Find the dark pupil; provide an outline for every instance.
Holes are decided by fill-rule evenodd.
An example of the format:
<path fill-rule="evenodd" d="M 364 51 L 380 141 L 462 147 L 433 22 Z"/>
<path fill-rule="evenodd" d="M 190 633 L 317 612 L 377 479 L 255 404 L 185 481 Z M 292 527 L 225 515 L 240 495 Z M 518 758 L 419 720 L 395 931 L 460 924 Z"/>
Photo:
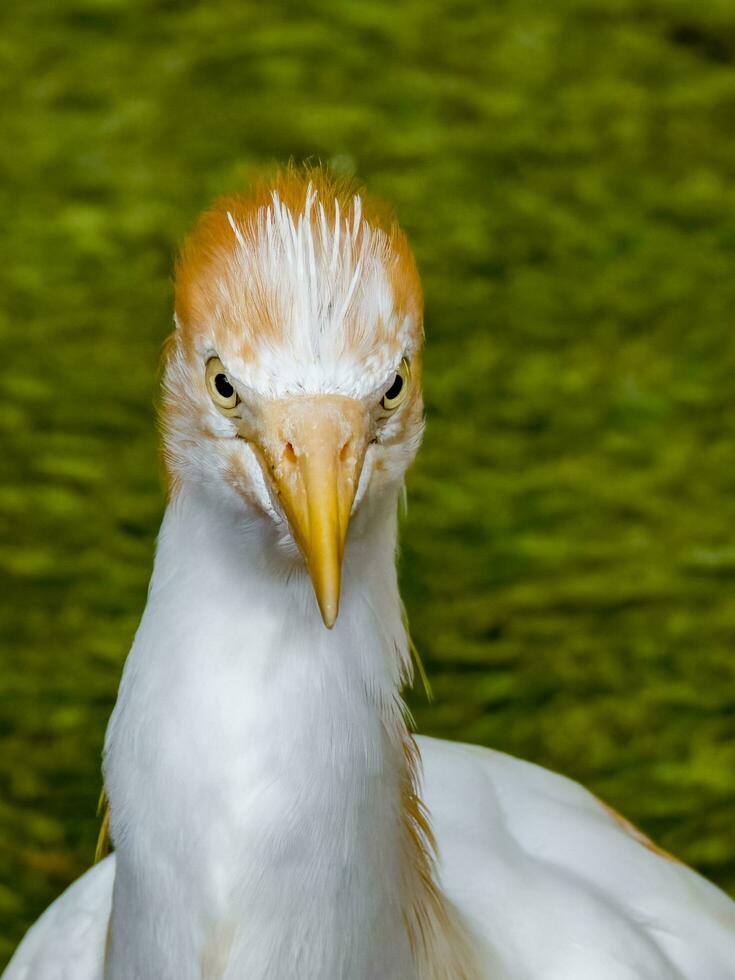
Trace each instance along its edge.
<path fill-rule="evenodd" d="M 215 386 L 217 391 L 223 398 L 228 399 L 233 395 L 234 391 L 225 374 L 220 373 L 215 376 Z"/>
<path fill-rule="evenodd" d="M 385 393 L 384 398 L 389 401 L 391 401 L 398 397 L 403 387 L 403 379 L 401 375 L 397 374 L 391 386 Z"/>

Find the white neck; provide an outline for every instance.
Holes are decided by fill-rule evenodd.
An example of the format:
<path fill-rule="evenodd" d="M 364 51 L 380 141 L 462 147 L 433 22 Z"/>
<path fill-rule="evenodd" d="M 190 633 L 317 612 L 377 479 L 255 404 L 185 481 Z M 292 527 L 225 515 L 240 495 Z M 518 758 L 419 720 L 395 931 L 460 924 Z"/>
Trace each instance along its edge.
<path fill-rule="evenodd" d="M 357 513 L 345 560 L 342 608 L 333 631 L 324 629 L 305 572 L 287 549 L 277 547 L 269 520 L 228 509 L 201 490 L 184 489 L 166 511 L 146 610 L 127 663 L 106 740 L 105 773 L 117 863 L 106 977 L 110 980 L 189 979 L 411 980 L 428 975 L 417 963 L 410 918 L 434 921 L 442 899 L 423 873 L 430 868 L 420 830 L 404 811 L 413 790 L 410 749 L 399 693 L 407 655 L 394 563 L 396 528 L 394 500 L 385 502 L 383 513 Z"/>

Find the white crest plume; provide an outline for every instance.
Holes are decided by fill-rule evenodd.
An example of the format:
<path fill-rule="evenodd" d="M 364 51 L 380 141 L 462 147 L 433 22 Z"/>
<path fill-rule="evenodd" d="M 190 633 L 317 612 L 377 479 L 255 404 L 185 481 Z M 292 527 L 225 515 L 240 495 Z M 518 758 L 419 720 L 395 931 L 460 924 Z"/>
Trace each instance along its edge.
<path fill-rule="evenodd" d="M 274 189 L 270 203 L 259 208 L 247 223 L 239 225 L 229 210 L 226 215 L 237 242 L 232 261 L 237 264 L 237 281 L 248 284 L 247 304 L 258 309 L 260 321 L 277 321 L 278 331 L 261 330 L 257 336 L 258 355 L 267 359 L 269 347 L 281 359 L 285 349 L 301 365 L 318 364 L 323 383 L 324 369 L 348 357 L 360 362 L 360 379 L 379 384 L 394 365 L 395 351 L 382 349 L 374 343 L 375 336 L 389 333 L 399 337 L 399 344 L 407 342 L 411 325 L 398 323 L 390 275 L 396 260 L 385 232 L 364 221 L 361 196 L 355 194 L 346 215 L 336 201 L 331 221 L 313 185 L 309 183 L 302 211 L 294 215 Z M 308 377 L 301 381 L 308 387 Z"/>

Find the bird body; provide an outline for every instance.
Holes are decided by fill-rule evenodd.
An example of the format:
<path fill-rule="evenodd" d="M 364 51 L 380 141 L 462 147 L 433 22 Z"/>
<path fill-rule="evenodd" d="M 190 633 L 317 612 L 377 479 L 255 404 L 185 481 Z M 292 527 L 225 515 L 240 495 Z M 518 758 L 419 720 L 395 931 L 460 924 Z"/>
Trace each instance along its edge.
<path fill-rule="evenodd" d="M 566 778 L 496 751 L 418 736 L 423 763 L 422 793 L 430 812 L 440 858 L 438 873 L 441 885 L 473 932 L 482 963 L 474 976 L 489 980 L 727 980 L 733 977 L 733 913 L 731 900 L 699 875 L 645 847 L 586 790 Z M 59 898 L 29 932 L 4 980 L 104 980 L 103 963 L 115 872 L 114 853 L 90 870 Z M 341 974 L 351 978 L 379 976 L 369 969 Z"/>
<path fill-rule="evenodd" d="M 177 326 L 165 374 L 164 437 L 171 486 L 145 612 L 130 653 L 106 736 L 104 772 L 115 853 L 91 870 L 53 904 L 23 941 L 3 980 L 561 980 L 724 980 L 735 975 L 735 904 L 686 867 L 669 859 L 575 783 L 497 752 L 410 735 L 400 692 L 412 672 L 395 568 L 397 495 L 421 436 L 421 299 L 415 267 L 402 233 L 368 204 L 319 173 L 288 173 L 266 192 L 222 203 L 205 217 L 184 251 L 177 282 Z"/>

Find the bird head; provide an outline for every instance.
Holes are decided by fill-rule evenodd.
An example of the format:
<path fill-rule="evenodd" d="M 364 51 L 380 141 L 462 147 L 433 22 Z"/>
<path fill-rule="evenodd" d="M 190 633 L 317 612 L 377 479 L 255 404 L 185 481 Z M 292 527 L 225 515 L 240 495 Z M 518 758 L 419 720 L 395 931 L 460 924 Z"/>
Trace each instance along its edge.
<path fill-rule="evenodd" d="M 395 498 L 420 442 L 423 414 L 421 387 L 422 299 L 418 274 L 406 237 L 394 220 L 351 184 L 318 171 L 290 170 L 249 194 L 221 200 L 205 213 L 183 247 L 176 278 L 176 326 L 166 360 L 163 408 L 164 448 L 173 491 L 193 481 L 210 486 L 250 513 L 255 511 L 274 528 L 274 545 L 292 549 L 296 560 L 305 562 L 325 626 L 331 628 L 338 614 L 342 563 L 351 517 L 377 499 Z"/>

